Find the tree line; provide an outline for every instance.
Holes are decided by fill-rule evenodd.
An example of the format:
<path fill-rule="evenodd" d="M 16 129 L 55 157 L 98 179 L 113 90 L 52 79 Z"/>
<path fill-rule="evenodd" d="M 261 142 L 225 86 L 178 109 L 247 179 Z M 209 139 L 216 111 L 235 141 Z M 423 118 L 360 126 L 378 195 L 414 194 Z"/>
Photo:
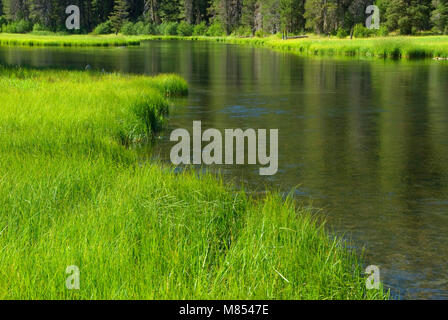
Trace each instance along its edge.
<path fill-rule="evenodd" d="M 65 8 L 70 5 L 78 5 L 81 13 L 81 32 L 86 33 L 96 30 L 101 33 L 127 31 L 131 33 L 172 33 L 178 29 L 187 34 L 192 33 L 194 26 L 203 26 L 196 28 L 198 33 L 211 29 L 215 35 L 235 34 L 248 36 L 263 33 L 273 34 L 286 31 L 290 33 L 313 32 L 320 34 L 335 34 L 339 32 L 351 32 L 356 25 L 363 24 L 367 17 L 365 11 L 367 6 L 374 4 L 380 8 L 382 28 L 390 32 L 398 32 L 402 34 L 409 34 L 427 31 L 448 34 L 448 0 L 275 0 L 0 0 L 0 24 L 8 27 L 1 29 L 6 32 L 47 31 L 65 31 Z M 138 23 L 141 30 L 126 30 Z M 165 26 L 163 30 L 157 29 L 161 25 Z"/>

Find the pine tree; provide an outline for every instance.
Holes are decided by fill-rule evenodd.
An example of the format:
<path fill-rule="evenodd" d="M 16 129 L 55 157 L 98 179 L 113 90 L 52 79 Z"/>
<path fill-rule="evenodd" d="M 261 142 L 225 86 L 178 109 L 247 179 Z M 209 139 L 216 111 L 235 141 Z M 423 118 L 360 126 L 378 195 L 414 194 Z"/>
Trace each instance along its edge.
<path fill-rule="evenodd" d="M 348 29 L 352 29 L 356 24 L 364 24 L 367 18 L 366 11 L 367 7 L 372 4 L 372 0 L 355 0 L 348 4 L 347 10 L 344 14 L 344 20 L 342 23 L 344 27 Z M 380 20 L 381 18 L 381 8 L 380 10 Z"/>
<path fill-rule="evenodd" d="M 182 5 L 183 7 L 183 1 L 181 0 L 158 0 L 159 4 L 158 11 L 158 15 L 160 18 L 162 22 L 170 22 L 174 21 L 176 22 L 180 20 L 180 17 L 183 10 Z"/>
<path fill-rule="evenodd" d="M 115 0 L 114 3 L 114 8 L 112 13 L 110 17 L 109 18 L 111 22 L 112 26 L 112 30 L 117 34 L 121 29 L 122 25 L 126 22 L 129 14 L 128 9 L 128 5 L 126 1 L 127 0 Z"/>
<path fill-rule="evenodd" d="M 39 23 L 46 29 L 50 29 L 52 22 L 54 25 L 54 21 L 52 21 L 53 15 L 53 0 L 32 0 L 30 8 L 30 17 L 35 23 Z"/>
<path fill-rule="evenodd" d="M 431 20 L 434 25 L 438 31 L 445 33 L 443 34 L 448 34 L 448 0 L 434 0 L 432 3 L 434 9 L 431 14 Z"/>
<path fill-rule="evenodd" d="M 3 0 L 3 10 L 7 18 L 7 19 L 11 20 L 16 21 L 23 19 L 28 20 L 29 18 L 29 5 L 26 0 Z"/>
<path fill-rule="evenodd" d="M 289 32 L 297 32 L 302 30 L 305 26 L 305 22 L 303 18 L 304 10 L 304 0 L 280 0 L 280 14 L 281 26 L 282 30 L 285 30 Z"/>
<path fill-rule="evenodd" d="M 214 0 L 210 9 L 211 13 L 213 17 L 213 21 L 221 23 L 224 27 L 227 33 L 230 34 L 240 26 L 243 9 L 243 0 Z"/>
<path fill-rule="evenodd" d="M 241 17 L 241 25 L 250 29 L 251 33 L 254 34 L 256 30 L 256 11 L 258 4 L 258 0 L 243 0 L 242 14 Z"/>
<path fill-rule="evenodd" d="M 187 23 L 192 24 L 193 24 L 194 18 L 194 0 L 183 0 L 184 16 L 185 19 Z"/>
<path fill-rule="evenodd" d="M 390 31 L 394 31 L 398 29 L 399 27 L 399 22 L 401 18 L 401 22 L 402 26 L 404 20 L 409 18 L 406 17 L 406 3 L 402 0 L 389 0 L 384 4 L 386 10 L 384 16 L 386 19 L 386 25 L 389 30 Z"/>
<path fill-rule="evenodd" d="M 261 10 L 263 25 L 263 30 L 267 32 L 274 33 L 281 31 L 280 10 L 280 4 L 278 0 L 265 0 L 261 2 Z"/>
<path fill-rule="evenodd" d="M 306 24 L 307 28 L 313 30 L 317 33 L 323 33 L 328 34 L 338 29 L 339 24 L 338 17 L 338 8 L 337 4 L 335 0 L 307 0 L 305 4 L 305 12 L 304 16 L 306 19 Z"/>
<path fill-rule="evenodd" d="M 143 13 L 146 20 L 158 24 L 160 23 L 159 6 L 159 0 L 145 0 Z"/>
<path fill-rule="evenodd" d="M 431 14 L 431 0 L 412 0 L 410 4 L 407 9 L 407 13 L 410 18 L 413 30 L 417 31 L 428 30 L 431 26 L 431 22 L 430 18 Z"/>

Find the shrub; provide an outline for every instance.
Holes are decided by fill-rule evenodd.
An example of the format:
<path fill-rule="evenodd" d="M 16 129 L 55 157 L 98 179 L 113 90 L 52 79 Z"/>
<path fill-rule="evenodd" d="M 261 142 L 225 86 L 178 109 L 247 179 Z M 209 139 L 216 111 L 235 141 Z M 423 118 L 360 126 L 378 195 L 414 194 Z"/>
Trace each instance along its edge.
<path fill-rule="evenodd" d="M 193 31 L 193 35 L 196 36 L 203 36 L 207 34 L 208 29 L 204 21 L 199 24 L 194 26 Z"/>
<path fill-rule="evenodd" d="M 366 38 L 370 36 L 371 31 L 362 24 L 358 24 L 354 26 L 353 36 L 356 38 Z"/>
<path fill-rule="evenodd" d="M 214 36 L 216 37 L 221 36 L 225 36 L 226 34 L 225 28 L 224 27 L 221 23 L 216 21 L 216 22 L 213 23 L 209 28 L 206 35 L 209 36 Z"/>
<path fill-rule="evenodd" d="M 134 24 L 134 34 L 138 35 L 142 35 L 145 34 L 145 26 L 144 22 L 140 21 Z"/>
<path fill-rule="evenodd" d="M 156 24 L 153 25 L 154 29 L 154 34 L 159 35 L 163 35 L 162 29 L 162 25 Z"/>
<path fill-rule="evenodd" d="M 20 33 L 26 33 L 32 31 L 33 25 L 31 22 L 32 21 L 28 21 L 21 19 L 23 20 L 18 21 L 16 25 L 17 31 L 15 32 Z"/>
<path fill-rule="evenodd" d="M 93 32 L 95 34 L 108 34 L 112 33 L 112 26 L 110 21 L 109 20 L 96 26 Z"/>
<path fill-rule="evenodd" d="M 159 33 L 158 30 L 157 26 L 153 24 L 149 23 L 148 23 L 144 25 L 143 32 L 142 34 L 147 35 L 155 35 Z"/>
<path fill-rule="evenodd" d="M 403 17 L 398 20 L 398 25 L 400 34 L 404 35 L 408 35 L 412 33 L 412 23 L 410 18 L 406 16 Z"/>
<path fill-rule="evenodd" d="M 164 22 L 159 26 L 160 30 L 160 33 L 163 35 L 176 35 L 178 34 L 177 30 L 178 28 L 178 24 L 175 22 Z"/>
<path fill-rule="evenodd" d="M 5 16 L 0 16 L 0 30 L 2 26 L 7 24 L 7 20 Z"/>
<path fill-rule="evenodd" d="M 260 38 L 264 37 L 265 34 L 263 30 L 261 29 L 260 29 L 256 31 L 255 34 L 256 37 Z"/>
<path fill-rule="evenodd" d="M 344 29 L 342 28 L 338 30 L 336 36 L 341 39 L 343 39 L 347 37 L 348 36 L 348 32 Z"/>
<path fill-rule="evenodd" d="M 252 36 L 252 31 L 251 27 L 247 26 L 239 26 L 235 32 L 235 35 L 243 37 L 248 37 Z"/>
<path fill-rule="evenodd" d="M 120 32 L 124 34 L 125 35 L 135 35 L 136 33 L 134 26 L 135 25 L 131 22 L 126 22 L 121 28 Z"/>
<path fill-rule="evenodd" d="M 46 31 L 44 27 L 45 26 L 40 25 L 42 24 L 37 23 L 35 24 L 34 24 L 33 28 L 33 32 L 37 32 Z"/>
<path fill-rule="evenodd" d="M 385 37 L 383 36 L 388 36 L 389 32 L 388 28 L 385 26 L 381 26 L 379 30 L 377 32 L 378 36 Z"/>
<path fill-rule="evenodd" d="M 2 32 L 13 33 L 27 33 L 33 30 L 33 24 L 29 21 L 23 20 L 23 19 L 16 22 L 13 22 L 7 25 L 4 25 L 2 29 L 4 31 Z"/>
<path fill-rule="evenodd" d="M 42 25 L 38 23 L 35 23 L 33 27 L 32 34 L 39 35 L 53 35 L 54 33 L 46 28 Z"/>
<path fill-rule="evenodd" d="M 178 34 L 178 35 L 183 36 L 191 36 L 193 33 L 193 26 L 185 21 L 182 21 L 178 26 L 177 30 Z"/>

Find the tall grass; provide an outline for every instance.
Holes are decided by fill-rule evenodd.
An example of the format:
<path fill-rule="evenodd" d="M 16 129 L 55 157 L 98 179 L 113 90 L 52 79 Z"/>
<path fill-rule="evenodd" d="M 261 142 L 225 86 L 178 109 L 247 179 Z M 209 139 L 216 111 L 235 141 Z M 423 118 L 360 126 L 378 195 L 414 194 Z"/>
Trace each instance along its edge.
<path fill-rule="evenodd" d="M 309 38 L 282 40 L 275 36 L 260 38 L 217 37 L 200 37 L 153 36 L 147 39 L 177 39 L 201 41 L 214 41 L 237 44 L 246 44 L 265 47 L 282 51 L 287 51 L 307 56 L 353 56 L 387 58 L 403 58 L 408 59 L 441 57 L 442 58 L 448 58 L 448 36 L 429 36 L 413 37 L 409 36 L 383 37 L 360 39 L 347 39 L 328 38 L 313 36 Z"/>
<path fill-rule="evenodd" d="M 157 163 L 142 162 L 137 148 L 129 148 L 125 144 L 138 144 L 160 129 L 170 103 L 166 97 L 187 93 L 186 82 L 176 76 L 168 75 L 151 78 L 143 76 L 105 75 L 87 72 L 0 68 L 0 209 L 0 298 L 5 299 L 249 299 L 383 299 L 388 297 L 382 290 L 367 291 L 359 260 L 340 238 L 330 238 L 323 225 L 309 209 L 299 206 L 291 199 L 283 200 L 275 192 L 256 202 L 243 191 L 236 191 L 220 179 L 208 174 L 200 175 L 186 171 L 178 173 Z M 80 290 L 66 290 L 66 266 L 77 265 L 80 269 Z"/>
<path fill-rule="evenodd" d="M 0 33 L 0 46 L 56 46 L 69 47 L 73 46 L 86 47 L 97 47 L 120 46 L 133 46 L 140 45 L 142 38 L 137 36 L 107 35 L 46 35 L 24 34 L 16 34 Z"/>
<path fill-rule="evenodd" d="M 288 51 L 303 55 L 314 56 L 356 56 L 390 58 L 404 58 L 408 59 L 437 57 L 448 58 L 448 36 L 427 36 L 413 37 L 409 36 L 383 37 L 360 39 L 349 39 L 327 38 L 314 36 L 304 39 L 295 39 L 284 41 L 275 36 L 260 38 L 219 37 L 197 36 L 186 37 L 182 36 L 152 36 L 94 35 L 44 35 L 22 34 L 10 34 L 0 33 L 0 46 L 119 46 L 140 45 L 143 40 L 179 40 L 214 41 L 238 44 L 247 44 L 266 47 L 283 51 Z"/>

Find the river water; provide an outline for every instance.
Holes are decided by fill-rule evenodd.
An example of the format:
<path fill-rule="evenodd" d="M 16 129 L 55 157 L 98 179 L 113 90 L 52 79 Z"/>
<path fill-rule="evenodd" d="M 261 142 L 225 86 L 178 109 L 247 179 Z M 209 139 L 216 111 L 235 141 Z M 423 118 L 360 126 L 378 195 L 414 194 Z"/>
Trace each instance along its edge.
<path fill-rule="evenodd" d="M 270 177 L 259 176 L 258 166 L 227 166 L 219 168 L 225 176 L 257 192 L 273 186 L 283 192 L 293 192 L 297 198 L 322 209 L 331 231 L 352 239 L 355 248 L 366 248 L 366 264 L 380 267 L 382 279 L 395 297 L 403 299 L 416 298 L 448 299 L 448 62 L 427 60 L 415 62 L 355 59 L 305 58 L 266 49 L 207 42 L 156 41 L 132 48 L 0 48 L 0 63 L 42 67 L 58 67 L 82 69 L 88 64 L 94 69 L 148 74 L 179 73 L 189 82 L 190 93 L 188 98 L 177 100 L 166 131 L 153 152 L 167 162 L 172 145 L 168 136 L 174 128 L 191 129 L 193 120 L 201 120 L 203 128 L 225 129 L 229 128 L 279 129 L 279 173 Z"/>

